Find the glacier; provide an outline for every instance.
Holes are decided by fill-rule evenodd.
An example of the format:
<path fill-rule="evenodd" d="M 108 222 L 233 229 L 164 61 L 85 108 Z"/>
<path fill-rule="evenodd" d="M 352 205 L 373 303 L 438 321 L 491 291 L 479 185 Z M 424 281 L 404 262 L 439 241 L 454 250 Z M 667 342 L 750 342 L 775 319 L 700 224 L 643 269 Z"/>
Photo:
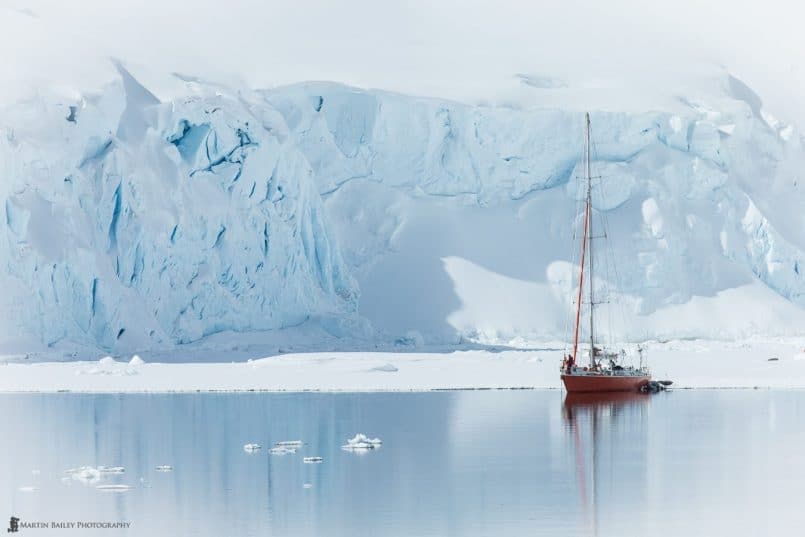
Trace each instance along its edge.
<path fill-rule="evenodd" d="M 184 76 L 185 96 L 162 101 L 118 63 L 119 80 L 74 100 L 39 95 L 1 110 L 0 267 L 2 330 L 0 348 L 91 348 L 112 352 L 178 347 L 217 335 L 274 332 L 315 324 L 325 335 L 368 347 L 384 342 L 444 344 L 559 339 L 564 337 L 574 282 L 572 227 L 580 194 L 577 184 L 584 126 L 580 109 L 473 105 L 318 82 L 262 90 L 236 89 Z M 600 273 L 595 285 L 607 283 L 627 320 L 619 324 L 612 313 L 613 330 L 631 339 L 799 334 L 805 317 L 805 191 L 801 182 L 805 155 L 800 132 L 766 113 L 759 98 L 733 77 L 725 75 L 717 92 L 679 99 L 674 109 L 641 111 L 593 110 L 595 213 L 607 220 L 611 250 L 619 274 Z"/>
<path fill-rule="evenodd" d="M 303 323 L 312 316 L 354 315 L 359 291 L 340 255 L 307 159 L 294 146 L 282 143 L 266 117 L 257 116 L 235 98 L 193 97 L 181 102 L 161 103 L 121 67 L 121 83 L 79 103 L 74 122 L 65 121 L 60 104 L 18 106 L 5 118 L 14 121 L 3 140 L 5 231 L 2 252 L 4 280 L 22 288 L 4 314 L 17 333 L 27 334 L 51 346 L 62 340 L 108 349 L 124 346 L 145 348 L 191 342 L 222 331 L 258 331 Z"/>

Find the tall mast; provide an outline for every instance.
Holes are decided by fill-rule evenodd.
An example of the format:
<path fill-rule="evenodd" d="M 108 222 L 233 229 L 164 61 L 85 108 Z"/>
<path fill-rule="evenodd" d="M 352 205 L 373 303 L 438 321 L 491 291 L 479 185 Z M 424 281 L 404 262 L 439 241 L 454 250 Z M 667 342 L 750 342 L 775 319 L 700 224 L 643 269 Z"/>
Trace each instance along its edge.
<path fill-rule="evenodd" d="M 587 181 L 587 193 L 585 204 L 583 227 L 583 235 L 581 243 L 582 248 L 579 267 L 579 277 L 576 314 L 575 318 L 573 351 L 572 355 L 573 363 L 577 363 L 577 356 L 580 322 L 580 317 L 582 305 L 582 295 L 584 279 L 585 260 L 588 243 L 589 230 L 591 217 L 591 199 L 589 151 L 589 114 L 586 113 L 584 158 L 585 158 L 585 173 Z M 591 342 L 592 340 L 592 311 L 591 313 Z M 591 351 L 591 363 L 592 361 L 592 349 Z"/>
<path fill-rule="evenodd" d="M 594 299 L 593 262 L 593 228 L 592 215 L 590 153 L 591 153 L 590 140 L 590 117 L 588 112 L 585 115 L 586 126 L 585 131 L 585 169 L 587 185 L 587 197 L 586 204 L 588 215 L 586 219 L 588 223 L 587 235 L 589 254 L 589 278 L 590 328 L 590 368 L 595 366 L 594 325 L 594 308 L 595 304 Z"/>

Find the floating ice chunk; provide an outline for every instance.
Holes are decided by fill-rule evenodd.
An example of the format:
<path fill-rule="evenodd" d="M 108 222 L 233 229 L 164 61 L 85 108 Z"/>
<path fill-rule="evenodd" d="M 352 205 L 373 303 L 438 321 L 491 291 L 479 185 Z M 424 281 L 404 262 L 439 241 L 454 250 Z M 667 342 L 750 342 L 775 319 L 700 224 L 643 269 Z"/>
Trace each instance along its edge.
<path fill-rule="evenodd" d="M 25 492 L 34 492 L 39 490 L 37 487 L 33 486 L 22 486 L 24 487 L 19 487 L 18 491 Z"/>
<path fill-rule="evenodd" d="M 342 449 L 349 451 L 366 451 L 379 448 L 382 444 L 382 440 L 378 438 L 368 438 L 365 434 L 359 433 L 352 438 L 348 440 L 346 444 L 342 446 Z"/>
<path fill-rule="evenodd" d="M 98 361 L 98 366 L 78 370 L 76 374 L 83 375 L 92 375 L 129 376 L 138 374 L 137 367 L 138 363 L 134 361 L 128 364 L 124 362 L 117 362 L 111 356 L 106 356 Z"/>
<path fill-rule="evenodd" d="M 323 458 L 319 456 L 313 456 L 309 457 L 304 457 L 303 462 L 306 464 L 318 464 L 323 462 Z"/>
<path fill-rule="evenodd" d="M 129 363 L 130 365 L 137 366 L 145 364 L 144 360 L 139 357 L 139 356 L 135 354 L 131 359 Z"/>
<path fill-rule="evenodd" d="M 108 485 L 96 485 L 96 489 L 104 491 L 117 492 L 124 492 L 130 490 L 132 486 L 121 484 L 110 484 Z"/>
<path fill-rule="evenodd" d="M 159 472 L 169 472 L 173 471 L 173 467 L 170 465 L 159 465 L 154 469 Z"/>
<path fill-rule="evenodd" d="M 262 449 L 262 445 L 255 443 L 248 443 L 243 446 L 244 451 L 248 453 L 254 453 Z"/>
<path fill-rule="evenodd" d="M 372 368 L 371 371 L 388 372 L 397 372 L 398 368 L 392 364 L 388 363 L 385 363 L 385 364 Z"/>
<path fill-rule="evenodd" d="M 312 488 L 313 485 L 310 483 L 304 483 L 303 486 L 304 489 L 308 489 Z"/>
<path fill-rule="evenodd" d="M 121 466 L 114 466 L 110 467 L 104 466 L 98 466 L 97 469 L 101 474 L 121 474 L 125 473 L 125 468 Z"/>
<path fill-rule="evenodd" d="M 75 480 L 88 484 L 93 484 L 101 480 L 101 472 L 96 468 L 88 466 L 70 469 L 65 472 Z"/>
<path fill-rule="evenodd" d="M 294 448 L 298 448 L 302 446 L 303 442 L 299 440 L 295 440 L 291 441 L 280 441 L 275 443 L 274 445 L 278 447 Z"/>
<path fill-rule="evenodd" d="M 296 454 L 296 448 L 292 448 L 281 446 L 276 446 L 269 449 L 269 453 L 273 455 L 277 455 Z"/>

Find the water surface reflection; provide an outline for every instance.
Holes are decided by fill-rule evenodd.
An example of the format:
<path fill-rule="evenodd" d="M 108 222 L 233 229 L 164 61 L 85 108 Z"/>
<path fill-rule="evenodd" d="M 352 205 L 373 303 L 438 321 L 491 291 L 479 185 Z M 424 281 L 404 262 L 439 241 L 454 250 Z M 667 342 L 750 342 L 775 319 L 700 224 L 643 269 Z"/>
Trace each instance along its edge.
<path fill-rule="evenodd" d="M 805 511 L 798 508 L 805 481 L 805 461 L 799 454 L 805 442 L 805 391 L 694 391 L 604 398 L 568 397 L 557 391 L 479 391 L 393 394 L 0 395 L 0 414 L 6 438 L 0 446 L 0 506 L 23 520 L 131 520 L 131 530 L 107 532 L 103 535 L 351 535 L 370 532 L 380 535 L 602 535 L 758 535 L 789 532 L 805 526 Z M 126 466 L 126 473 L 105 478 L 104 483 L 130 485 L 124 493 L 103 492 L 90 483 L 65 478 L 64 470 L 86 465 Z M 383 448 L 363 455 L 343 451 L 340 446 L 358 432 L 383 438 Z M 307 442 L 297 455 L 270 456 L 267 449 L 275 441 L 297 439 Z M 242 451 L 246 442 L 259 442 L 265 449 L 251 456 Z M 302 456 L 322 455 L 322 465 L 302 464 Z M 173 465 L 173 472 L 155 471 L 162 463 Z"/>

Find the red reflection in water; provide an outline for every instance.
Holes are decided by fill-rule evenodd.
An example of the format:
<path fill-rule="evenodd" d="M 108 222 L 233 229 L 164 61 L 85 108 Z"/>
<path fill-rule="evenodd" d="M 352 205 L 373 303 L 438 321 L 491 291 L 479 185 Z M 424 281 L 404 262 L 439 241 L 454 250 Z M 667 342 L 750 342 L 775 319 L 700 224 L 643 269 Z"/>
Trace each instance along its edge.
<path fill-rule="evenodd" d="M 649 402 L 650 394 L 638 392 L 602 392 L 600 393 L 568 393 L 565 398 L 563 409 L 563 417 L 573 436 L 576 466 L 576 475 L 584 524 L 590 535 L 597 535 L 596 498 L 596 449 L 597 433 L 602 424 L 609 427 L 624 410 L 644 406 Z M 586 450 L 582 440 L 582 425 L 589 424 L 589 437 L 591 441 L 591 470 L 589 476 L 592 492 L 592 498 L 588 498 L 588 474 L 585 461 Z"/>

